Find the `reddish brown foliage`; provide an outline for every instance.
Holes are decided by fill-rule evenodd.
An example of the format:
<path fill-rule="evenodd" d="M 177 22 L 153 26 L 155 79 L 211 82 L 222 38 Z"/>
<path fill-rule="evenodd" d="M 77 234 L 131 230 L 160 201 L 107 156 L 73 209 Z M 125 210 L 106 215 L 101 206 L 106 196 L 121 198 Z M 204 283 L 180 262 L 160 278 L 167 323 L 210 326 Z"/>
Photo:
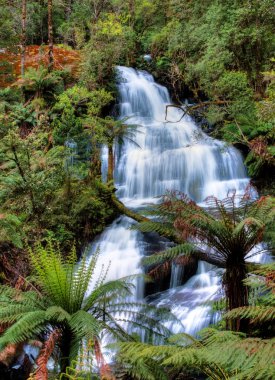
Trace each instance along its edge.
<path fill-rule="evenodd" d="M 172 263 L 171 259 L 160 264 L 155 267 L 148 272 L 149 276 L 156 280 L 162 279 L 163 277 L 168 275 L 171 269 Z M 188 266 L 195 265 L 196 261 L 197 260 L 193 257 L 187 256 L 178 256 L 174 261 L 176 265 L 184 266 Z"/>
<path fill-rule="evenodd" d="M 54 350 L 56 343 L 60 337 L 60 331 L 56 328 L 50 335 L 48 339 L 45 343 L 41 351 L 37 360 L 38 369 L 37 370 L 35 374 L 35 380 L 47 380 L 48 378 L 48 374 L 47 365 L 48 361 Z"/>
<path fill-rule="evenodd" d="M 275 271 L 272 271 L 266 274 L 266 283 L 268 287 L 272 289 L 272 293 L 275 293 Z"/>
<path fill-rule="evenodd" d="M 112 374 L 111 370 L 109 366 L 105 361 L 101 351 L 100 345 L 97 339 L 95 339 L 94 342 L 94 347 L 96 360 L 100 370 L 100 375 L 101 379 L 108 380 L 115 380 L 114 376 Z"/>
<path fill-rule="evenodd" d="M 19 355 L 21 353 L 23 346 L 23 344 L 10 344 L 6 346 L 4 350 L 0 352 L 0 362 L 8 366 L 11 364 L 15 357 Z"/>
<path fill-rule="evenodd" d="M 15 284 L 15 288 L 18 289 L 22 289 L 25 285 L 25 280 L 24 278 L 20 276 L 20 278 L 19 276 Z"/>
<path fill-rule="evenodd" d="M 265 137 L 261 136 L 259 136 L 249 142 L 249 147 L 251 150 L 255 155 L 255 156 L 259 157 L 268 162 L 273 162 L 274 164 L 274 158 L 270 152 L 268 150 L 268 145 L 266 140 Z"/>
<path fill-rule="evenodd" d="M 20 76 L 21 70 L 21 58 L 19 49 L 15 50 L 7 50 L 0 52 L 0 87 L 6 87 L 12 84 Z M 76 75 L 78 71 L 80 60 L 80 56 L 79 52 L 62 47 L 54 46 L 54 69 L 60 70 L 65 69 L 70 70 L 73 75 Z M 25 65 L 25 69 L 31 68 L 37 68 L 41 65 L 48 66 L 48 47 L 46 46 L 31 45 L 26 47 Z"/>
<path fill-rule="evenodd" d="M 175 263 L 178 265 L 185 266 L 192 264 L 194 265 L 196 261 L 193 257 L 187 256 L 180 256 L 175 259 Z"/>
<path fill-rule="evenodd" d="M 165 261 L 164 263 L 160 264 L 156 267 L 149 271 L 149 276 L 150 276 L 155 280 L 163 278 L 163 276 L 166 276 L 169 272 L 171 268 L 171 261 Z"/>
<path fill-rule="evenodd" d="M 23 284 L 19 278 L 23 278 L 28 275 L 29 271 L 29 267 L 28 260 L 26 256 L 26 252 L 20 250 L 20 256 L 18 250 L 9 246 L 2 245 L 1 247 L 3 251 L 1 260 L 0 265 L 0 271 L 2 271 L 5 276 L 6 281 L 4 282 L 14 287 L 17 282 L 17 289 L 22 289 Z M 18 259 L 18 255 L 21 257 Z M 15 257 L 17 258 L 15 263 Z"/>

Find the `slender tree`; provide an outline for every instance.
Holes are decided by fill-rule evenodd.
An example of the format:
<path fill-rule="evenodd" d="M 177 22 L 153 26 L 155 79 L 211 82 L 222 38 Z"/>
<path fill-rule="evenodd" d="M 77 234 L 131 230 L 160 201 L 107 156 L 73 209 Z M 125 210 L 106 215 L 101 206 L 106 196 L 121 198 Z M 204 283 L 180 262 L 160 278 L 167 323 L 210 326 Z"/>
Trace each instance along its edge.
<path fill-rule="evenodd" d="M 68 21 L 72 12 L 72 6 L 73 0 L 67 0 L 65 3 L 65 12 L 66 20 Z"/>
<path fill-rule="evenodd" d="M 97 21 L 104 9 L 107 5 L 108 4 L 108 0 L 92 0 L 91 3 L 92 10 L 93 16 L 94 21 Z"/>
<path fill-rule="evenodd" d="M 131 27 L 133 27 L 135 19 L 135 12 L 136 4 L 135 0 L 129 0 L 129 5 L 128 3 L 129 11 L 130 18 L 129 22 Z"/>
<path fill-rule="evenodd" d="M 73 1 L 71 0 L 66 0 L 64 4 L 65 12 L 65 18 L 68 23 L 69 21 L 72 13 L 72 9 Z M 64 42 L 67 44 L 69 44 L 70 40 L 70 37 L 68 33 L 67 32 L 64 36 Z"/>
<path fill-rule="evenodd" d="M 21 26 L 21 74 L 22 78 L 24 76 L 25 68 L 25 59 L 26 41 L 26 16 L 27 0 L 22 0 L 22 7 Z"/>
<path fill-rule="evenodd" d="M 48 56 L 49 54 L 49 64 L 48 69 L 50 72 L 53 68 L 54 64 L 53 43 L 53 20 L 52 16 L 53 12 L 52 5 L 52 0 L 48 0 L 48 43 L 49 51 Z"/>
<path fill-rule="evenodd" d="M 113 175 L 115 163 L 115 158 L 114 154 L 115 144 L 122 145 L 127 141 L 134 144 L 138 146 L 138 145 L 134 140 L 135 134 L 138 132 L 137 127 L 139 126 L 132 124 L 126 124 L 126 119 L 122 120 L 114 120 L 110 118 L 106 118 L 104 121 L 103 138 L 108 148 L 108 162 L 107 181 L 113 181 Z"/>

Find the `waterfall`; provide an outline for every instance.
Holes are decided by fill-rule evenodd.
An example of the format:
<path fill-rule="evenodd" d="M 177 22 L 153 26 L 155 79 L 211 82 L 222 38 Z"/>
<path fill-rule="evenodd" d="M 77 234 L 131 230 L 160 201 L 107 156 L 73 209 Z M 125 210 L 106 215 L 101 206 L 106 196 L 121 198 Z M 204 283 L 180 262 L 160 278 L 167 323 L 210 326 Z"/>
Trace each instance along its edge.
<path fill-rule="evenodd" d="M 178 122 L 182 115 L 182 111 L 176 108 L 167 107 L 167 122 L 165 118 L 166 106 L 172 104 L 166 88 L 155 83 L 153 77 L 147 73 L 124 67 L 118 67 L 120 78 L 119 90 L 120 96 L 120 118 L 129 117 L 128 122 L 139 126 L 136 135 L 136 145 L 129 143 L 125 145 L 118 160 L 115 176 L 118 189 L 118 195 L 125 204 L 134 207 L 154 201 L 154 197 L 164 194 L 167 189 L 179 190 L 187 194 L 197 202 L 202 202 L 208 195 L 214 195 L 220 198 L 226 197 L 228 191 L 232 189 L 242 192 L 247 185 L 248 181 L 241 155 L 238 150 L 219 141 L 213 139 L 208 136 L 187 116 Z"/>
<path fill-rule="evenodd" d="M 240 152 L 236 149 L 206 135 L 189 116 L 182 117 L 182 111 L 173 107 L 167 107 L 171 102 L 167 89 L 156 83 L 149 73 L 125 67 L 118 67 L 118 88 L 120 96 L 120 119 L 127 118 L 127 123 L 138 125 L 134 144 L 129 141 L 119 148 L 116 157 L 115 181 L 118 196 L 129 208 L 143 208 L 149 203 L 159 202 L 159 197 L 168 190 L 180 190 L 202 205 L 207 196 L 213 195 L 221 199 L 227 196 L 228 191 L 234 189 L 238 193 L 242 193 L 249 182 Z M 183 286 L 180 281 L 181 271 L 179 267 L 174 265 L 171 272 L 170 289 L 148 297 L 148 302 L 169 307 L 182 322 L 186 332 L 193 334 L 214 320 L 210 313 L 210 306 L 205 301 L 215 299 L 217 292 L 220 288 L 220 270 L 201 262 L 195 275 Z M 93 249 L 100 245 L 102 262 L 105 266 L 111 261 L 107 280 L 143 272 L 140 261 L 145 252 L 150 250 L 152 242 L 148 242 L 142 234 L 128 229 L 134 221 L 125 217 L 120 217 L 109 226 L 96 240 Z M 135 299 L 143 297 L 143 286 L 139 283 Z M 154 242 L 154 246 L 151 250 L 157 250 L 157 244 L 167 244 L 162 242 Z"/>

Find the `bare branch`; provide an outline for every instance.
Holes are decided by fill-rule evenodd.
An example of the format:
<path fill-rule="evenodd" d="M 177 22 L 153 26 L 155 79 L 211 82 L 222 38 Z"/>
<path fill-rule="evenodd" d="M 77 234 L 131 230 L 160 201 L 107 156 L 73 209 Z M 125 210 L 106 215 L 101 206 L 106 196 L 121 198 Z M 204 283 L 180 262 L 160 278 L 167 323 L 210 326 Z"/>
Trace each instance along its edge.
<path fill-rule="evenodd" d="M 209 105 L 226 105 L 230 102 L 229 101 L 217 100 L 215 101 L 210 101 L 202 102 L 198 104 L 191 106 L 173 105 L 175 104 L 167 105 L 166 104 L 165 117 L 165 122 L 168 123 L 177 123 L 181 121 L 187 113 L 188 114 L 192 114 L 193 111 L 197 109 L 203 108 Z M 183 111 L 183 113 L 179 120 L 175 121 L 171 121 L 167 120 L 168 107 L 169 108 L 177 108 Z"/>

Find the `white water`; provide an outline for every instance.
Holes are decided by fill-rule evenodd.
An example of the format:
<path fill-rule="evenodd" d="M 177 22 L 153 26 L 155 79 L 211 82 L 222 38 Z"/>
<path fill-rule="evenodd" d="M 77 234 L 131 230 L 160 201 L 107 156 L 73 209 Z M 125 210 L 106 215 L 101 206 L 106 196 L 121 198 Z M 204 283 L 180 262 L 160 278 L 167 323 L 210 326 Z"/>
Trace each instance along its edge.
<path fill-rule="evenodd" d="M 100 271 L 109 267 L 107 277 L 106 279 L 109 281 L 124 277 L 128 275 L 139 274 L 143 273 L 142 269 L 140 265 L 140 260 L 142 253 L 139 241 L 142 240 L 142 236 L 140 232 L 127 229 L 132 223 L 131 219 L 124 217 L 119 217 L 108 227 L 105 230 L 94 242 L 92 248 L 92 253 L 99 247 L 101 252 L 97 264 L 97 273 L 95 276 L 94 281 L 90 285 L 91 290 L 98 277 Z M 143 284 L 139 281 L 136 285 L 136 294 L 134 295 L 135 299 L 143 299 Z M 127 261 L 127 266 L 125 265 Z"/>
<path fill-rule="evenodd" d="M 128 207 L 139 208 L 158 201 L 158 196 L 164 194 L 166 190 L 179 190 L 187 194 L 197 202 L 202 203 L 207 196 L 214 195 L 221 199 L 226 197 L 229 189 L 241 194 L 249 183 L 241 156 L 238 150 L 208 136 L 186 115 L 180 122 L 182 111 L 176 108 L 168 108 L 167 117 L 168 122 L 165 121 L 166 105 L 172 104 L 166 88 L 156 84 L 151 74 L 124 67 L 118 67 L 120 102 L 120 118 L 129 117 L 128 124 L 139 124 L 135 139 L 138 146 L 128 141 L 122 148 L 118 149 L 115 176 L 117 194 Z M 205 304 L 205 301 L 214 299 L 220 287 L 219 283 L 220 279 L 216 269 L 204 263 L 199 263 L 197 274 L 181 287 L 181 272 L 178 266 L 173 266 L 170 282 L 170 289 L 154 297 L 153 304 L 168 306 L 182 322 L 186 332 L 193 334 L 211 322 L 210 306 Z M 130 218 L 121 217 L 107 228 L 96 241 L 93 247 L 100 246 L 102 263 L 106 266 L 111 262 L 107 280 L 118 278 L 142 272 L 140 261 L 149 243 L 145 242 L 141 233 L 127 229 L 133 222 Z M 140 299 L 144 288 L 139 284 L 135 297 Z"/>
<path fill-rule="evenodd" d="M 199 203 L 211 194 L 221 198 L 226 197 L 228 190 L 235 189 L 242 192 L 248 183 L 241 155 L 236 149 L 209 137 L 188 117 L 177 123 L 165 123 L 165 116 L 166 105 L 171 104 L 168 92 L 166 88 L 155 83 L 152 76 L 144 72 L 137 72 L 130 68 L 118 67 L 121 78 L 119 90 L 121 96 L 120 113 L 121 118 L 131 116 L 128 123 L 140 125 L 139 131 L 136 135 L 136 141 L 140 148 L 130 143 L 126 144 L 119 158 L 116 173 L 116 184 L 119 189 L 118 194 L 122 200 L 128 205 L 138 206 L 144 203 L 152 202 L 153 197 L 164 194 L 167 189 L 177 189 L 187 194 Z M 182 111 L 176 108 L 168 108 L 167 120 L 176 121 L 180 119 Z"/>

